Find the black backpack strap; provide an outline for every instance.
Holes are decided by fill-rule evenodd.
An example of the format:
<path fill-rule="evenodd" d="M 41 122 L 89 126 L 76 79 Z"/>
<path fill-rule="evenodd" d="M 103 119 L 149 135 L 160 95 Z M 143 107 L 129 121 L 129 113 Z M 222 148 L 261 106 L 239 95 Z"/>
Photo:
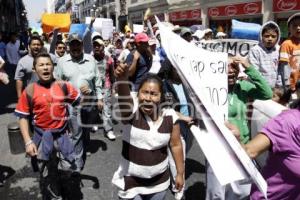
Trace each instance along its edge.
<path fill-rule="evenodd" d="M 67 85 L 65 81 L 58 81 L 58 83 L 60 87 L 63 92 L 65 100 L 67 97 L 68 99 L 68 94 L 69 96 L 68 91 Z"/>
<path fill-rule="evenodd" d="M 26 91 L 26 95 L 29 108 L 30 115 L 32 115 L 33 111 L 33 101 L 34 87 L 34 83 L 32 83 L 28 85 L 25 90 Z"/>

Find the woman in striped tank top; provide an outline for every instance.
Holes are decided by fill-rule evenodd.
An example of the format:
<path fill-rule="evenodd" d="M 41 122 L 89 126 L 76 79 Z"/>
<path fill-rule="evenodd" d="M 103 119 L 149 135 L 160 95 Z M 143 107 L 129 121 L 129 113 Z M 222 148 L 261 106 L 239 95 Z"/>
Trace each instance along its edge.
<path fill-rule="evenodd" d="M 177 174 L 175 179 L 176 187 L 180 192 L 184 182 L 184 175 L 183 152 L 180 137 L 180 130 L 178 122 L 177 124 L 178 117 L 175 111 L 169 108 L 163 108 L 164 96 L 162 81 L 155 75 L 150 75 L 145 78 L 140 85 L 137 96 L 138 100 L 137 110 L 133 112 L 133 100 L 130 95 L 130 91 L 128 79 L 128 69 L 127 65 L 120 64 L 115 71 L 115 75 L 119 83 L 117 88 L 119 97 L 118 99 L 123 125 L 123 143 L 121 161 L 118 169 L 115 173 L 112 180 L 113 184 L 117 186 L 119 190 L 118 194 L 120 199 L 143 200 L 164 200 L 166 192 L 170 184 L 170 176 L 169 172 L 167 148 L 169 144 L 176 164 Z"/>

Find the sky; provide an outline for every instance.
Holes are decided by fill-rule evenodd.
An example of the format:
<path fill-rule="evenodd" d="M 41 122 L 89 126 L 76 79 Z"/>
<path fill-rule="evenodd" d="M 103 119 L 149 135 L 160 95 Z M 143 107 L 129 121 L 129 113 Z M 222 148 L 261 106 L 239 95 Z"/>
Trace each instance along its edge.
<path fill-rule="evenodd" d="M 41 18 L 42 12 L 43 14 L 46 8 L 46 4 L 47 0 L 23 0 L 27 12 L 27 16 L 29 23 L 38 22 Z"/>

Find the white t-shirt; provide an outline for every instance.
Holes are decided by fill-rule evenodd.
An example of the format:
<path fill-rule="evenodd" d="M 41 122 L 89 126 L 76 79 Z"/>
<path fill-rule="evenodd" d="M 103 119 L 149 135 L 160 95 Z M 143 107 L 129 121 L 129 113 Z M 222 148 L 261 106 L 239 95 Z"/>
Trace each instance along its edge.
<path fill-rule="evenodd" d="M 157 74 L 159 71 L 161 67 L 160 58 L 159 54 L 156 50 L 155 55 L 153 55 L 152 65 L 149 71 L 149 73 Z"/>

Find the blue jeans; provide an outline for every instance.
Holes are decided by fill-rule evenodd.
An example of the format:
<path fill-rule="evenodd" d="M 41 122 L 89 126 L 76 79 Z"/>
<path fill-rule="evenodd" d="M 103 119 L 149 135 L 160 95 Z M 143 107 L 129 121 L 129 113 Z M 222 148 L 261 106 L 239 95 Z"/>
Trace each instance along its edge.
<path fill-rule="evenodd" d="M 145 195 L 138 195 L 136 196 L 132 199 L 128 199 L 118 198 L 121 200 L 164 200 L 167 192 L 166 190 L 161 192 Z"/>
<path fill-rule="evenodd" d="M 72 134 L 70 137 L 72 142 L 74 146 L 75 158 L 75 164 L 77 169 L 74 171 L 80 172 L 84 165 L 83 158 L 83 140 L 82 136 L 83 132 L 82 128 L 79 124 L 79 120 L 80 114 L 79 116 L 79 111 L 78 107 L 76 107 L 68 106 L 69 118 L 69 126 L 72 133 Z"/>

